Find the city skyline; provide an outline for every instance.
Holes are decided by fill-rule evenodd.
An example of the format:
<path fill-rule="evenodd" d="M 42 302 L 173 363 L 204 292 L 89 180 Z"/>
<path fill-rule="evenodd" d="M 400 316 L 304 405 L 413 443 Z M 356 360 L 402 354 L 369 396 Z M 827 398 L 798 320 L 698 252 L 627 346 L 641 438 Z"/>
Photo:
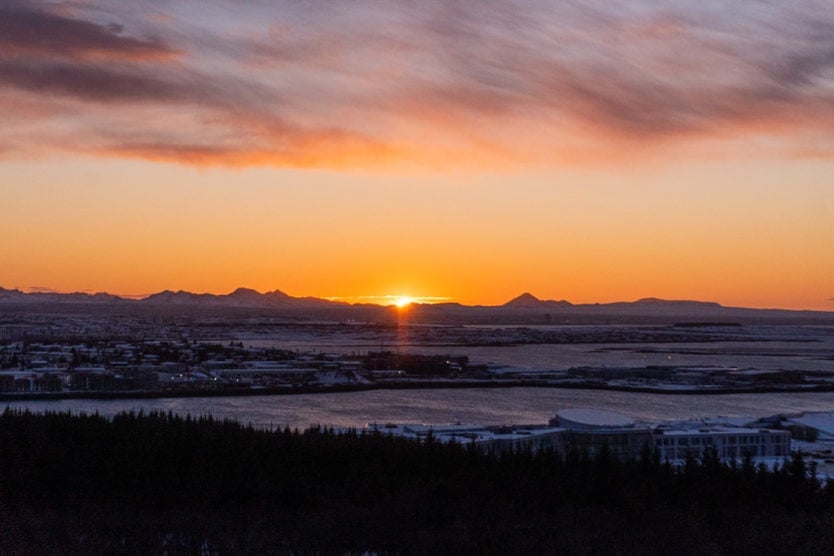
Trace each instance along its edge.
<path fill-rule="evenodd" d="M 741 5 L 632 2 L 615 7 L 603 2 L 447 2 L 251 3 L 243 7 L 227 2 L 34 2 L 15 0 L 0 8 L 0 287 L 100 292 L 139 296 L 169 289 L 221 294 L 241 287 L 344 300 L 405 297 L 497 306 L 527 290 L 542 298 L 584 303 L 626 301 L 649 297 L 713 301 L 730 306 L 834 311 L 834 16 L 823 1 L 745 3 Z"/>

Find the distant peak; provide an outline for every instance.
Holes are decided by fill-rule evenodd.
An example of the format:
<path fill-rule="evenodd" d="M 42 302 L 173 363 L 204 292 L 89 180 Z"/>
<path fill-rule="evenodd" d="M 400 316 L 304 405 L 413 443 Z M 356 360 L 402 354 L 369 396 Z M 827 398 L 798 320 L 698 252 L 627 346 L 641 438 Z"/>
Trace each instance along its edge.
<path fill-rule="evenodd" d="M 261 294 L 257 291 L 251 288 L 239 287 L 228 295 L 238 297 L 245 296 L 260 296 Z"/>
<path fill-rule="evenodd" d="M 542 302 L 537 297 L 528 292 L 526 292 L 504 304 L 505 307 L 533 307 L 537 306 Z"/>
<path fill-rule="evenodd" d="M 642 298 L 632 303 L 635 305 L 643 305 L 647 306 L 656 305 L 670 306 L 674 305 L 681 306 L 689 306 L 720 307 L 721 305 L 715 302 L 690 300 L 669 300 L 653 297 L 649 297 L 645 298 Z"/>

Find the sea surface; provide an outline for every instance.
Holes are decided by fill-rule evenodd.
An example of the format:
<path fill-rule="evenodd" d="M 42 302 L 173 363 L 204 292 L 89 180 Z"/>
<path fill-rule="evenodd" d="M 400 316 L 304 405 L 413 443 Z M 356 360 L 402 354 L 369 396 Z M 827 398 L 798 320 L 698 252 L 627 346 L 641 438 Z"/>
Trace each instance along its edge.
<path fill-rule="evenodd" d="M 579 407 L 613 410 L 647 422 L 714 417 L 754 417 L 805 412 L 834 411 L 834 393 L 788 393 L 709 395 L 652 394 L 589 390 L 568 390 L 520 387 L 514 388 L 435 389 L 427 390 L 382 390 L 346 393 L 265 396 L 124 400 L 69 400 L 10 402 L 6 406 L 39 412 L 62 411 L 93 413 L 110 416 L 126 411 L 161 411 L 198 416 L 209 414 L 219 419 L 231 419 L 260 428 L 288 427 L 302 429 L 317 425 L 360 428 L 369 423 L 469 423 L 489 425 L 506 424 L 545 424 L 556 410 Z"/>
<path fill-rule="evenodd" d="M 15 402 L 8 405 L 39 411 L 97 412 L 108 417 L 124 411 L 169 411 L 183 415 L 210 415 L 220 419 L 231 419 L 258 427 L 288 427 L 303 429 L 311 426 L 362 427 L 371 422 L 423 423 L 526 424 L 545 423 L 559 409 L 581 407 L 613 410 L 647 422 L 713 417 L 758 417 L 780 414 L 834 411 L 834 393 L 796 393 L 683 395 L 544 388 L 477 388 L 469 389 L 385 390 L 344 393 L 264 396 L 119 400 L 68 400 Z M 571 343 L 503 345 L 455 345 L 456 328 L 445 335 L 451 343 L 442 346 L 415 342 L 421 330 L 408 328 L 382 334 L 359 327 L 335 334 L 328 328 L 304 327 L 275 334 L 241 334 L 230 338 L 254 346 L 345 354 L 387 349 L 406 353 L 468 355 L 471 363 L 491 363 L 495 370 L 543 372 L 586 366 L 593 368 L 663 366 L 706 368 L 776 370 L 798 370 L 834 376 L 834 327 L 767 326 L 738 328 L 738 334 L 749 334 L 750 340 L 705 342 Z M 581 327 L 606 334 L 629 327 Z M 467 334 L 474 329 L 490 335 L 495 327 L 461 327 Z M 544 330 L 560 330 L 559 326 L 548 326 Z M 229 336 L 217 341 L 227 343 Z"/>
<path fill-rule="evenodd" d="M 344 333 L 337 335 L 317 335 L 306 330 L 272 336 L 238 336 L 238 340 L 253 346 L 341 354 L 362 353 L 383 349 L 425 355 L 468 356 L 471 363 L 486 363 L 510 371 L 537 372 L 563 371 L 576 367 L 593 367 L 597 368 L 663 366 L 773 371 L 788 370 L 834 373 L 834 329 L 829 327 L 781 326 L 749 326 L 737 329 L 750 336 L 750 340 L 701 342 L 559 343 L 520 343 L 516 345 L 454 345 L 454 341 L 444 345 L 429 345 L 414 341 L 418 335 L 413 328 L 405 328 L 387 336 L 357 333 Z M 550 326 L 513 328 L 551 330 L 595 330 L 601 334 L 626 331 L 631 327 L 620 325 L 573 327 Z M 486 327 L 467 326 L 459 328 L 467 331 L 504 329 L 509 330 L 514 327 Z M 449 339 L 455 338 L 453 328 Z M 651 327 L 632 327 L 645 330 Z"/>

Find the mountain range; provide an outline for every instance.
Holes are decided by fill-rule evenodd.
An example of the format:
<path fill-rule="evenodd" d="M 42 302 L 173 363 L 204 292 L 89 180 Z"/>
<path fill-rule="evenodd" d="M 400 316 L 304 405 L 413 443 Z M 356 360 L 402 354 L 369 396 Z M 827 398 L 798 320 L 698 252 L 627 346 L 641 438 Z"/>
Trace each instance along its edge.
<path fill-rule="evenodd" d="M 834 323 L 834 312 L 726 307 L 714 302 L 646 298 L 631 302 L 573 304 L 565 300 L 542 300 L 529 293 L 523 293 L 500 306 L 469 306 L 456 303 L 414 304 L 407 309 L 407 316 L 415 322 L 436 323 L 542 323 L 631 322 L 711 321 L 717 322 L 740 321 L 774 321 L 820 323 Z M 263 293 L 247 288 L 239 288 L 227 294 L 197 293 L 167 290 L 139 299 L 126 298 L 106 293 L 89 293 L 25 292 L 0 287 L 0 307 L 13 308 L 48 307 L 67 310 L 73 307 L 111 307 L 129 311 L 133 308 L 160 309 L 169 311 L 208 310 L 222 311 L 235 309 L 265 311 L 271 314 L 303 318 L 321 318 L 367 320 L 385 320 L 384 316 L 395 311 L 394 307 L 369 304 L 355 304 L 312 297 L 294 297 L 276 289 Z"/>

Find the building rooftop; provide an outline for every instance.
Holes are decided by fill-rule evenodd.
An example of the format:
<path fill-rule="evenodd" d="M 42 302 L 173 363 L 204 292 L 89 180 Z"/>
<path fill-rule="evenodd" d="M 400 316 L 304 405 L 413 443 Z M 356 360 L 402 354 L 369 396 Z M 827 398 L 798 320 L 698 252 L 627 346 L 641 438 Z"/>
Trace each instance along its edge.
<path fill-rule="evenodd" d="M 581 408 L 559 410 L 555 416 L 565 425 L 572 424 L 584 427 L 616 428 L 631 427 L 635 425 L 635 420 L 619 413 L 605 410 Z"/>
<path fill-rule="evenodd" d="M 711 427 L 699 428 L 675 429 L 658 429 L 666 436 L 682 436 L 701 435 L 705 436 L 726 435 L 745 435 L 758 434 L 762 432 L 779 432 L 766 429 L 756 429 L 740 427 L 710 426 Z"/>
<path fill-rule="evenodd" d="M 511 440 L 534 439 L 565 432 L 565 429 L 557 427 L 529 426 L 507 427 L 489 427 L 481 425 L 467 424 L 440 424 L 436 425 L 416 424 L 385 424 L 371 423 L 365 426 L 367 430 L 411 438 L 425 438 L 430 432 L 436 439 L 442 442 L 456 441 L 461 443 L 474 442 L 487 442 L 495 440 Z"/>

